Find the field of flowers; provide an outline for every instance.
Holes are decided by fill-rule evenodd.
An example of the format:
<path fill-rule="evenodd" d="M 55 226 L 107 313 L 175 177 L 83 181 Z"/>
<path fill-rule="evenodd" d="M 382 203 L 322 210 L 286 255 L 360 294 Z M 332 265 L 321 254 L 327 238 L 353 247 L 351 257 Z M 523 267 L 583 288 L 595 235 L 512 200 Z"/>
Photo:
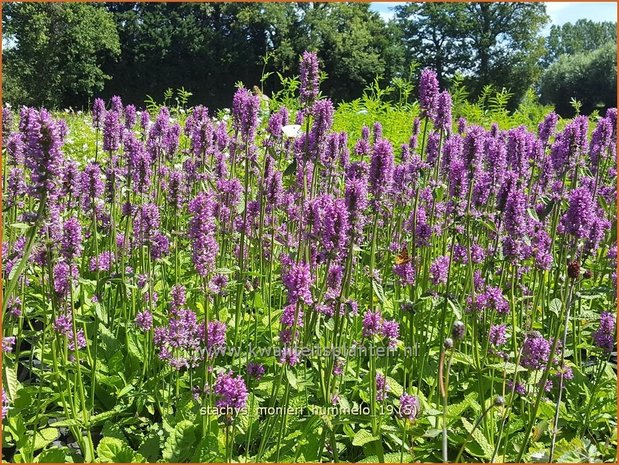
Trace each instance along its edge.
<path fill-rule="evenodd" d="M 141 111 L 115 97 L 109 103 L 96 99 L 90 114 L 67 118 L 38 108 L 3 109 L 3 366 L 3 460 L 11 462 L 550 462 L 615 461 L 617 441 L 616 324 L 616 109 L 563 121 L 552 111 L 531 126 L 487 124 L 479 118 L 452 118 L 452 94 L 440 90 L 434 72 L 424 69 L 417 87 L 416 117 L 383 130 L 380 122 L 351 131 L 334 131 L 353 120 L 334 121 L 334 105 L 320 96 L 318 57 L 306 52 L 301 58 L 297 104 L 276 108 L 261 92 L 238 88 L 229 114 L 197 106 L 182 114 L 163 107 L 156 113 Z M 386 137 L 393 130 L 406 136 L 403 145 Z"/>

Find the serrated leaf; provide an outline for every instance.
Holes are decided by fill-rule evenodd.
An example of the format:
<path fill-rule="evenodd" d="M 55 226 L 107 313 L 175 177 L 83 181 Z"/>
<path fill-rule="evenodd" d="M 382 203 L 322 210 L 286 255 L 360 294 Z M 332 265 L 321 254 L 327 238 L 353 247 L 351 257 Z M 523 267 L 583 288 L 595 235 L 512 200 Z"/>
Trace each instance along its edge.
<path fill-rule="evenodd" d="M 224 458 L 220 450 L 218 437 L 211 433 L 201 439 L 192 458 L 191 462 L 200 463 L 205 463 L 222 462 Z"/>
<path fill-rule="evenodd" d="M 196 441 L 195 430 L 194 424 L 188 420 L 183 420 L 177 424 L 165 443 L 162 457 L 165 462 L 178 462 L 185 461 L 190 455 L 193 449 L 193 446 Z"/>
<path fill-rule="evenodd" d="M 475 400 L 477 396 L 477 392 L 470 392 L 464 399 L 464 400 L 456 404 L 449 405 L 446 411 L 446 415 L 448 420 L 448 424 L 450 424 L 457 420 L 462 414 L 465 411 L 469 408 L 473 407 L 480 408 L 478 403 Z"/>
<path fill-rule="evenodd" d="M 376 441 L 380 438 L 374 436 L 367 430 L 362 429 L 357 431 L 352 441 L 352 445 L 357 446 L 362 446 L 370 442 Z"/>
<path fill-rule="evenodd" d="M 288 369 L 286 371 L 286 376 L 288 381 L 293 389 L 298 390 L 298 382 L 296 376 L 292 370 Z"/>
<path fill-rule="evenodd" d="M 99 443 L 97 450 L 98 461 L 105 463 L 138 463 L 145 462 L 144 457 L 132 450 L 129 445 L 120 439 L 108 437 L 104 437 Z"/>
<path fill-rule="evenodd" d="M 392 453 L 384 454 L 384 463 L 413 463 L 413 457 L 411 454 L 407 453 L 402 454 L 397 452 Z M 370 456 L 358 462 L 359 463 L 379 463 L 379 457 L 374 455 L 375 456 Z"/>
<path fill-rule="evenodd" d="M 44 428 L 37 431 L 34 438 L 34 443 L 33 450 L 38 450 L 44 448 L 54 441 L 59 437 L 59 431 L 55 428 Z"/>
<path fill-rule="evenodd" d="M 143 440 L 137 452 L 145 457 L 148 462 L 157 462 L 161 455 L 161 438 L 156 434 L 150 434 L 147 438 Z"/>
<path fill-rule="evenodd" d="M 6 385 L 10 399 L 15 399 L 20 384 L 17 378 L 15 370 L 11 368 L 5 369 L 5 373 L 7 381 Z"/>
<path fill-rule="evenodd" d="M 396 380 L 391 377 L 387 376 L 386 379 L 391 391 L 396 397 L 400 397 L 403 393 L 404 391 L 403 386 L 396 381 Z"/>
<path fill-rule="evenodd" d="M 490 459 L 492 456 L 494 451 L 492 447 L 481 431 L 478 429 L 473 430 L 473 426 L 466 418 L 462 417 L 461 420 L 466 430 L 470 435 L 472 431 L 472 438 L 477 444 L 481 449 L 481 453 L 475 449 L 467 447 L 466 448 L 468 452 L 475 456 Z"/>
<path fill-rule="evenodd" d="M 53 448 L 42 451 L 34 460 L 35 463 L 73 463 L 73 460 L 67 448 Z"/>
<path fill-rule="evenodd" d="M 103 412 L 99 414 L 92 416 L 90 420 L 91 425 L 95 425 L 104 422 L 109 419 L 115 416 L 118 412 L 114 410 L 108 410 L 110 411 Z"/>
<path fill-rule="evenodd" d="M 382 285 L 374 280 L 372 280 L 372 286 L 374 293 L 382 304 L 383 303 L 385 302 L 385 298 L 384 291 Z"/>
<path fill-rule="evenodd" d="M 63 420 L 56 422 L 50 424 L 50 427 L 79 427 L 81 426 L 81 422 L 79 420 L 75 419 L 65 419 L 67 420 Z"/>

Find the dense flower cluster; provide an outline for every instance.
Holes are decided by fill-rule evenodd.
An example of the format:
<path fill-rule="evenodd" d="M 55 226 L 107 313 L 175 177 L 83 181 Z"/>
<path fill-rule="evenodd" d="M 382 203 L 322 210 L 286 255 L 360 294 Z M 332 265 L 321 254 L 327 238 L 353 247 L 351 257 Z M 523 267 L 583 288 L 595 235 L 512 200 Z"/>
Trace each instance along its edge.
<path fill-rule="evenodd" d="M 616 329 L 615 331 L 616 324 L 615 315 L 608 312 L 602 312 L 598 329 L 593 334 L 593 340 L 595 345 L 607 352 L 612 352 L 616 339 Z"/>
<path fill-rule="evenodd" d="M 3 415 L 26 414 L 21 391 L 39 384 L 58 393 L 34 423 L 53 418 L 78 420 L 84 433 L 75 438 L 83 451 L 92 433 L 82 418 L 95 418 L 111 405 L 126 417 L 165 422 L 164 434 L 202 407 L 217 408 L 204 416 L 199 459 L 226 433 L 226 460 L 249 462 L 275 458 L 276 444 L 300 445 L 295 457 L 282 453 L 279 459 L 308 458 L 305 438 L 289 434 L 300 419 L 239 411 L 247 407 L 314 404 L 368 407 L 385 454 L 415 452 L 410 461 L 437 457 L 427 446 L 436 438 L 418 429 L 436 425 L 442 400 L 460 404 L 473 391 L 479 406 L 500 408 L 500 418 L 519 419 L 494 438 L 498 458 L 512 459 L 511 442 L 529 440 L 525 425 L 539 413 L 532 397 L 514 402 L 513 395 L 547 397 L 563 416 L 563 403 L 576 406 L 575 389 L 560 390 L 570 382 L 592 382 L 591 404 L 600 400 L 594 391 L 610 379 L 602 365 L 615 350 L 616 316 L 599 308 L 616 304 L 616 109 L 607 110 L 595 121 L 583 115 L 568 121 L 553 113 L 532 125 L 525 114 L 488 124 L 472 114 L 466 119 L 431 69 L 420 71 L 418 103 L 404 108 L 411 113 L 408 125 L 371 121 L 372 108 L 361 108 L 349 122 L 339 116 L 347 108 L 321 96 L 319 58 L 308 51 L 301 56 L 297 103 L 286 106 L 250 87 L 238 87 L 230 108 L 216 111 L 200 105 L 187 109 L 162 107 L 151 113 L 115 97 L 108 103 L 96 98 L 87 125 L 88 145 L 72 133 L 81 121 L 64 122 L 43 109 L 24 108 L 4 113 L 5 153 L 2 260 L 4 332 L 2 342 L 11 411 L 3 391 Z M 314 420 L 304 420 L 314 461 L 358 460 L 360 448 L 347 445 L 365 426 L 332 422 L 315 435 Z M 468 426 L 446 419 L 447 456 Z M 382 407 L 400 407 L 398 416 L 379 418 Z M 494 427 L 489 412 L 477 431 L 484 434 Z M 313 348 L 334 349 L 334 353 L 311 353 Z M 137 386 L 135 404 L 126 395 Z M 601 369 L 585 369 L 594 358 Z M 78 392 L 76 399 L 63 399 L 67 392 Z M 561 429 L 573 421 L 562 417 Z"/>

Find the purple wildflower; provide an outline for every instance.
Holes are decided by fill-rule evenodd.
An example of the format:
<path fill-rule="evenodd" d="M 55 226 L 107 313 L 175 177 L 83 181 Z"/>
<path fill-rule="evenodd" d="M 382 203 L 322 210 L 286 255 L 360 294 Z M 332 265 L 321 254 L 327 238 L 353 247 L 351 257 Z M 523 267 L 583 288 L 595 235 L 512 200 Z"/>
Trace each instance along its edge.
<path fill-rule="evenodd" d="M 232 115 L 233 117 L 233 128 L 239 132 L 243 140 L 246 145 L 254 138 L 258 122 L 258 113 L 260 106 L 260 98 L 251 94 L 246 88 L 241 88 L 234 94 Z"/>
<path fill-rule="evenodd" d="M 287 300 L 288 304 L 294 304 L 299 300 L 309 305 L 312 305 L 312 295 L 310 289 L 312 282 L 309 265 L 302 262 L 297 264 L 293 264 L 285 270 L 285 271 L 282 275 L 282 280 L 288 292 Z"/>
<path fill-rule="evenodd" d="M 16 341 L 16 338 L 13 336 L 2 337 L 2 352 L 7 353 L 8 353 L 12 352 Z"/>
<path fill-rule="evenodd" d="M 419 86 L 419 103 L 424 116 L 434 116 L 436 111 L 436 100 L 439 93 L 439 85 L 436 73 L 427 68 L 422 71 Z"/>
<path fill-rule="evenodd" d="M 279 362 L 286 365 L 293 367 L 300 362 L 299 352 L 295 349 L 290 347 L 285 347 L 282 351 L 280 355 Z"/>
<path fill-rule="evenodd" d="M 606 352 L 611 352 L 615 344 L 616 337 L 615 324 L 616 326 L 615 315 L 609 312 L 603 312 L 600 317 L 600 321 L 598 329 L 592 334 L 594 344 Z"/>
<path fill-rule="evenodd" d="M 370 190 L 373 195 L 375 200 L 379 200 L 385 192 L 389 191 L 393 178 L 394 160 L 393 149 L 390 143 L 384 139 L 380 139 L 375 143 L 373 151 L 369 174 L 369 180 Z"/>
<path fill-rule="evenodd" d="M 152 313 L 147 310 L 143 310 L 145 311 L 138 312 L 135 319 L 135 324 L 140 330 L 145 332 L 150 330 L 153 325 L 153 318 Z"/>
<path fill-rule="evenodd" d="M 259 380 L 265 373 L 265 368 L 262 364 L 254 362 L 249 362 L 247 365 L 247 374 L 251 377 L 257 380 Z"/>
<path fill-rule="evenodd" d="M 300 79 L 301 83 L 300 90 L 300 97 L 301 105 L 306 107 L 312 104 L 318 95 L 319 89 L 319 65 L 316 53 L 306 51 L 301 55 L 300 66 Z"/>
<path fill-rule="evenodd" d="M 112 263 L 114 260 L 114 256 L 113 252 L 109 251 L 105 251 L 96 256 L 91 258 L 89 264 L 89 270 L 92 272 L 102 272 L 111 270 Z"/>
<path fill-rule="evenodd" d="M 380 373 L 376 373 L 375 379 L 376 391 L 376 400 L 380 402 L 384 401 L 388 393 L 391 389 L 384 375 Z"/>
<path fill-rule="evenodd" d="M 100 98 L 96 98 L 93 103 L 92 114 L 93 126 L 98 130 L 102 128 L 105 117 L 105 105 L 104 101 Z"/>
<path fill-rule="evenodd" d="M 25 159 L 26 167 L 30 169 L 30 179 L 33 193 L 38 197 L 44 192 L 54 191 L 56 179 L 60 176 L 63 164 L 63 157 L 61 151 L 62 142 L 57 124 L 46 110 L 37 111 L 31 108 L 25 110 L 25 119 L 22 118 L 24 125 L 23 131 L 28 155 Z"/>
<path fill-rule="evenodd" d="M 213 388 L 213 392 L 217 397 L 216 405 L 220 412 L 225 414 L 236 413 L 246 407 L 248 392 L 243 378 L 239 377 L 234 377 L 232 371 L 218 375 Z"/>
<path fill-rule="evenodd" d="M 569 205 L 568 209 L 561 219 L 561 225 L 565 232 L 578 238 L 585 238 L 589 235 L 591 228 L 596 216 L 595 211 L 595 207 L 591 192 L 586 187 L 581 187 L 573 190 L 570 194 L 569 199 Z"/>
<path fill-rule="evenodd" d="M 412 422 L 417 416 L 419 412 L 420 408 L 420 404 L 418 399 L 416 396 L 403 393 L 400 398 L 400 405 L 399 412 L 402 417 Z"/>
<path fill-rule="evenodd" d="M 349 226 L 348 221 L 348 214 L 344 199 L 335 199 L 331 195 L 327 194 L 316 197 L 311 203 L 310 208 L 309 221 L 312 226 L 312 230 L 313 236 L 317 238 L 326 252 L 331 255 L 337 255 L 344 251 L 347 240 L 347 235 Z"/>
<path fill-rule="evenodd" d="M 207 325 L 206 341 L 206 345 L 207 353 L 211 355 L 215 355 L 220 352 L 225 348 L 226 343 L 226 339 L 225 339 L 227 327 L 226 324 L 220 321 L 209 321 Z"/>
<path fill-rule="evenodd" d="M 115 111 L 108 111 L 105 115 L 103 131 L 103 150 L 113 152 L 119 149 L 122 136 L 122 131 L 120 121 L 120 114 Z"/>
<path fill-rule="evenodd" d="M 364 337 L 371 337 L 375 335 L 380 333 L 382 326 L 382 316 L 380 311 L 376 311 L 368 310 L 364 315 L 362 324 L 363 328 L 362 333 Z"/>
<path fill-rule="evenodd" d="M 549 360 L 551 355 L 551 343 L 547 340 L 538 332 L 532 332 L 526 336 L 523 346 L 520 364 L 524 367 L 531 370 L 544 369 Z"/>
<path fill-rule="evenodd" d="M 492 325 L 489 330 L 488 339 L 490 343 L 495 347 L 499 347 L 505 344 L 507 340 L 506 325 L 502 324 Z"/>
<path fill-rule="evenodd" d="M 437 129 L 447 132 L 451 132 L 452 118 L 452 101 L 450 93 L 448 91 L 444 91 L 439 93 L 436 99 L 436 113 L 434 116 L 434 123 Z"/>
<path fill-rule="evenodd" d="M 450 260 L 448 256 L 438 256 L 430 266 L 430 272 L 432 276 L 432 281 L 434 285 L 443 284 L 447 282 Z"/>
<path fill-rule="evenodd" d="M 193 249 L 193 253 L 192 257 L 194 265 L 201 276 L 205 276 L 214 269 L 215 263 L 215 259 L 219 249 L 215 236 L 215 222 L 214 215 L 215 201 L 213 195 L 202 192 L 191 201 L 189 206 L 189 210 L 192 215 L 189 224 L 189 237 L 192 242 Z"/>

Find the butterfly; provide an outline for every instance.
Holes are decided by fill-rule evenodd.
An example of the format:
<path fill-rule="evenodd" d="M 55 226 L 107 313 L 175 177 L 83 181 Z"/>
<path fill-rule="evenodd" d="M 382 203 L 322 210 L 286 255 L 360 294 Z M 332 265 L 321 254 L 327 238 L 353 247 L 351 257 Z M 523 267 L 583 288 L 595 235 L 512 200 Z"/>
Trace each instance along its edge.
<path fill-rule="evenodd" d="M 411 261 L 411 257 L 409 256 L 408 251 L 406 245 L 404 245 L 399 255 L 396 257 L 395 262 L 396 265 L 400 265 L 405 264 Z"/>

